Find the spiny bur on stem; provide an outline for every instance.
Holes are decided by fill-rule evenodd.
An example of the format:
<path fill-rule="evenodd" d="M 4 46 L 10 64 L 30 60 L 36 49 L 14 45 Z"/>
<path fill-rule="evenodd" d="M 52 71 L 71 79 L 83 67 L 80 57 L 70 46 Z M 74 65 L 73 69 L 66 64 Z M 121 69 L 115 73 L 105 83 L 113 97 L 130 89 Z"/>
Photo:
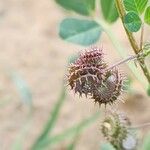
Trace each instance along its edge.
<path fill-rule="evenodd" d="M 73 90 L 81 96 L 84 94 L 86 97 L 89 96 L 93 99 L 94 99 L 95 103 L 98 103 L 99 105 L 104 104 L 111 104 L 118 99 L 119 95 L 120 96 L 123 89 L 123 85 L 124 79 L 122 74 L 119 70 L 119 69 L 115 67 L 111 68 L 104 59 L 104 55 L 103 50 L 97 47 L 92 47 L 80 54 L 77 60 L 69 66 L 68 83 L 68 84 L 71 88 Z"/>
<path fill-rule="evenodd" d="M 113 145 L 116 150 L 132 150 L 136 148 L 137 144 L 137 139 L 129 129 L 129 128 L 131 125 L 131 123 L 128 117 L 127 118 L 124 114 L 118 113 L 114 112 L 116 113 L 112 113 L 106 117 L 103 121 L 101 125 L 101 131 L 103 135 L 106 139 L 107 141 Z"/>

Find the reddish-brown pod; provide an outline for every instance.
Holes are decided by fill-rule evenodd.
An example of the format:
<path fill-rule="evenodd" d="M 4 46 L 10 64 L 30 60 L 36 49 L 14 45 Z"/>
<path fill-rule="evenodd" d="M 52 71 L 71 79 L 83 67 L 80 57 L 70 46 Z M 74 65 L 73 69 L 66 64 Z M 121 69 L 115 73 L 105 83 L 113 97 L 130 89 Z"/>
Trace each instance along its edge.
<path fill-rule="evenodd" d="M 115 69 L 109 70 L 107 71 L 105 80 L 104 80 L 102 85 L 99 86 L 98 84 L 97 89 L 93 94 L 93 99 L 100 104 L 104 103 L 105 104 L 110 103 L 108 104 L 112 104 L 115 100 L 117 100 L 119 96 L 120 96 L 123 89 L 123 80 L 124 82 L 122 75 L 116 67 Z"/>
<path fill-rule="evenodd" d="M 72 90 L 73 90 L 81 96 L 84 94 L 87 96 L 89 95 L 94 101 L 99 103 L 100 104 L 105 104 L 114 102 L 117 99 L 121 92 L 122 88 L 123 81 L 122 79 L 122 75 L 120 74 L 118 69 L 113 69 L 109 70 L 107 64 L 104 59 L 104 55 L 102 51 L 102 49 L 95 47 L 91 47 L 90 49 L 86 50 L 82 53 L 81 53 L 76 61 L 69 66 L 68 82 L 68 86 L 69 84 Z"/>

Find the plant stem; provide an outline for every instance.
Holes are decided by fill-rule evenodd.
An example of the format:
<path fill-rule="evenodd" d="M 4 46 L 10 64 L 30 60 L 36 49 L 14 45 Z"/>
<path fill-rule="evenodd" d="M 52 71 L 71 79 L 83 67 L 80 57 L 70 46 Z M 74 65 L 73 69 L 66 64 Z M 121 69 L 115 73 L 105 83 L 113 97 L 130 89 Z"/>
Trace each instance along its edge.
<path fill-rule="evenodd" d="M 129 127 L 129 129 L 134 129 L 141 128 L 145 127 L 150 126 L 150 122 L 146 123 L 144 123 L 142 124 Z"/>
<path fill-rule="evenodd" d="M 140 59 L 145 57 L 149 54 L 147 54 L 148 53 L 150 53 L 149 51 L 150 51 L 150 50 L 147 50 L 149 52 L 146 53 L 146 54 L 141 52 L 135 55 L 130 56 L 114 64 L 109 67 L 108 66 L 108 70 L 109 70 L 120 65 L 129 61 L 133 60 L 137 59 L 135 60 L 140 60 Z"/>
<path fill-rule="evenodd" d="M 144 24 L 142 24 L 141 32 L 140 43 L 140 50 L 142 50 L 143 43 L 144 35 Z"/>
<path fill-rule="evenodd" d="M 116 5 L 118 10 L 118 12 L 122 21 L 122 23 L 124 27 L 126 33 L 128 37 L 128 38 L 133 50 L 134 50 L 135 54 L 138 54 L 140 51 L 141 50 L 138 45 L 132 33 L 128 31 L 124 25 L 124 20 L 123 22 L 124 17 L 126 14 L 122 0 L 114 0 L 116 1 Z M 150 74 L 147 67 L 146 67 L 144 59 L 139 59 L 138 61 L 143 72 L 149 83 L 150 85 Z"/>
<path fill-rule="evenodd" d="M 93 19 L 101 26 L 103 30 L 111 41 L 113 45 L 122 58 L 124 58 L 124 59 L 128 57 L 129 56 L 128 54 L 124 48 L 119 40 L 111 30 L 109 26 L 105 23 L 103 19 L 99 19 L 99 17 L 95 16 L 95 17 L 91 19 Z M 140 81 L 144 88 L 145 89 L 147 89 L 148 83 L 145 77 L 144 79 L 140 77 L 142 76 L 141 75 L 134 64 L 133 63 L 129 63 L 127 64 L 130 69 L 137 79 L 138 80 Z M 145 49 L 150 49 L 150 46 L 149 45 L 145 46 L 148 47 Z M 146 52 L 145 57 L 149 54 L 147 53 Z"/>
<path fill-rule="evenodd" d="M 129 56 L 129 57 L 118 62 L 108 68 L 108 70 L 109 70 L 122 64 L 127 62 L 131 60 L 137 59 L 138 57 L 138 55 L 132 55 L 134 56 Z"/>

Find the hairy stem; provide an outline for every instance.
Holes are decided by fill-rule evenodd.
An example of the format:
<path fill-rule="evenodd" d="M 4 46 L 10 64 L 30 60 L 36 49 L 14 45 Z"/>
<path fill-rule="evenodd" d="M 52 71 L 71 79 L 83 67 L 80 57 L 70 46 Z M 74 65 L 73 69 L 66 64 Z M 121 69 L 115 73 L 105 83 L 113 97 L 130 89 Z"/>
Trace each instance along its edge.
<path fill-rule="evenodd" d="M 99 19 L 99 17 L 95 16 L 95 17 L 91 19 L 93 19 L 100 25 L 105 33 L 111 41 L 113 45 L 122 58 L 124 58 L 124 59 L 128 57 L 129 56 L 127 52 L 124 48 L 119 40 L 111 30 L 109 26 L 105 23 L 103 19 Z M 141 75 L 140 73 L 137 69 L 135 65 L 133 63 L 129 63 L 127 64 L 129 68 L 135 76 L 138 79 L 145 89 L 147 89 L 148 83 L 145 77 L 144 80 L 142 77 L 141 79 Z M 146 54 L 145 52 L 144 57 L 148 56 L 150 54 L 150 50 L 148 52 L 146 51 L 145 50 Z M 146 49 L 150 49 L 150 47 L 149 43 L 148 45 L 147 43 Z"/>
<path fill-rule="evenodd" d="M 145 123 L 133 126 L 129 127 L 129 129 L 136 129 L 146 127 L 150 126 L 150 122 L 146 122 L 148 123 Z"/>
<path fill-rule="evenodd" d="M 136 55 L 132 56 L 129 56 L 129 57 L 118 62 L 109 67 L 108 70 L 112 69 L 113 68 L 118 66 L 131 60 L 137 59 L 138 56 Z"/>
<path fill-rule="evenodd" d="M 150 49 L 149 51 L 148 49 L 146 53 L 143 53 L 141 52 L 135 55 L 130 56 L 114 64 L 109 67 L 108 66 L 108 70 L 109 70 L 120 65 L 132 60 L 136 60 L 134 59 L 139 60 L 142 58 L 146 57 L 150 52 Z"/>
<path fill-rule="evenodd" d="M 142 50 L 143 45 L 144 33 L 144 24 L 142 24 L 141 32 L 140 43 L 140 50 Z"/>
<path fill-rule="evenodd" d="M 135 54 L 138 54 L 140 51 L 141 50 L 136 41 L 132 33 L 128 31 L 124 25 L 123 18 L 124 20 L 124 17 L 126 14 L 122 0 L 114 0 L 116 1 L 116 5 L 118 10 L 118 12 L 122 21 L 122 23 L 124 27 L 126 33 L 128 37 L 128 38 L 133 50 L 134 50 Z M 146 65 L 145 64 L 145 63 L 144 59 L 139 59 L 138 61 L 143 72 L 149 83 L 150 85 L 150 74 L 148 69 Z"/>

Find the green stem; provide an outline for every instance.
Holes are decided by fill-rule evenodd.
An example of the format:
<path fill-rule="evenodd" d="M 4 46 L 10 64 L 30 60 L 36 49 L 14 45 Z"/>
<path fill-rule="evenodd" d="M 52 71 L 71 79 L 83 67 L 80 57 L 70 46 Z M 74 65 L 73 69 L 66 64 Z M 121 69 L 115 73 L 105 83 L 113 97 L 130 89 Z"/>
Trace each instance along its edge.
<path fill-rule="evenodd" d="M 101 26 L 103 30 L 109 38 L 111 41 L 113 45 L 118 52 L 123 59 L 124 57 L 124 59 L 128 57 L 128 54 L 121 44 L 121 42 L 119 40 L 111 30 L 109 26 L 101 19 L 101 20 L 97 17 L 92 18 Z M 130 69 L 135 76 L 141 83 L 143 85 L 144 89 L 147 89 L 148 83 L 146 79 L 141 78 L 141 76 L 139 72 L 137 70 L 136 66 L 131 62 L 130 62 L 127 64 Z M 149 47 L 149 45 L 146 46 L 148 47 L 147 50 Z M 146 54 L 147 56 L 147 53 Z"/>
<path fill-rule="evenodd" d="M 142 24 L 141 32 L 140 43 L 140 48 L 142 51 L 143 45 L 144 33 L 144 24 Z"/>
<path fill-rule="evenodd" d="M 142 59 L 147 56 L 150 52 L 150 49 L 147 49 L 149 50 L 145 50 L 147 51 L 143 53 L 144 52 L 139 52 L 138 54 L 130 56 L 112 65 L 107 69 L 109 70 L 120 65 L 128 62 L 129 61 L 134 60 L 138 60 Z"/>
<path fill-rule="evenodd" d="M 122 0 L 116 0 L 116 4 L 120 17 L 122 21 L 122 23 L 124 27 L 126 33 L 128 37 L 128 38 L 133 50 L 134 50 L 135 54 L 138 54 L 140 51 L 141 50 L 138 45 L 132 33 L 128 31 L 124 25 L 123 18 L 124 20 L 124 17 L 126 14 L 123 3 L 122 4 Z M 145 66 L 145 62 L 144 59 L 139 59 L 138 61 L 143 72 L 149 83 L 150 85 L 150 74 L 148 69 L 146 65 Z"/>
<path fill-rule="evenodd" d="M 109 70 L 120 65 L 125 63 L 131 60 L 134 60 L 138 58 L 138 56 L 136 55 L 132 56 L 130 56 L 125 59 L 122 60 L 110 66 L 107 70 Z"/>
<path fill-rule="evenodd" d="M 150 126 L 150 122 L 146 122 L 148 123 L 144 123 L 142 124 L 129 127 L 129 129 L 136 129 L 140 128 L 149 127 Z"/>

